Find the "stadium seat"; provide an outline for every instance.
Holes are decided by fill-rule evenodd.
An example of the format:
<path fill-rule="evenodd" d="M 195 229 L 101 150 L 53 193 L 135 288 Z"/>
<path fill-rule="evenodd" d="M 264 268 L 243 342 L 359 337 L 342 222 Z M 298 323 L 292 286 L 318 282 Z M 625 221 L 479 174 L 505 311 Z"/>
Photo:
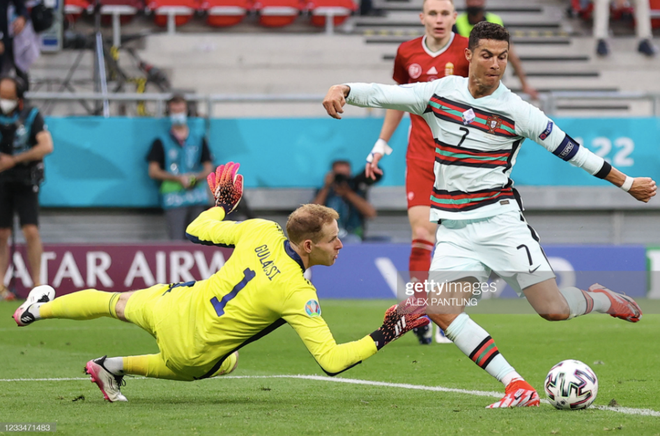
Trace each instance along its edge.
<path fill-rule="evenodd" d="M 269 27 L 283 27 L 292 24 L 298 16 L 303 8 L 303 6 L 299 0 L 257 0 L 254 4 L 254 10 L 259 12 L 259 23 L 264 26 Z"/>
<path fill-rule="evenodd" d="M 652 18 L 651 23 L 653 29 L 655 29 L 660 28 L 660 0 L 651 0 L 649 1 L 650 9 L 650 13 Z"/>
<path fill-rule="evenodd" d="M 312 0 L 307 3 L 306 9 L 310 11 L 311 15 L 311 22 L 313 25 L 326 28 L 326 33 L 332 34 L 334 27 L 341 24 L 357 9 L 357 5 L 351 0 Z"/>
<path fill-rule="evenodd" d="M 207 12 L 207 24 L 216 27 L 226 27 L 235 25 L 241 22 L 250 8 L 249 0 L 203 0 L 201 4 L 201 9 Z"/>
<path fill-rule="evenodd" d="M 147 4 L 147 9 L 154 12 L 155 16 L 154 20 L 156 25 L 163 27 L 167 26 L 168 33 L 173 34 L 176 28 L 185 24 L 191 19 L 195 11 L 200 8 L 197 0 L 150 0 Z"/>
<path fill-rule="evenodd" d="M 144 5 L 142 0 L 100 0 L 101 6 L 100 13 L 104 16 L 110 16 L 113 29 L 113 45 L 118 48 L 121 44 L 121 24 L 127 24 L 137 12 L 144 9 Z"/>
<path fill-rule="evenodd" d="M 65 0 L 64 7 L 64 13 L 67 20 L 72 22 L 77 20 L 81 16 L 84 11 L 88 10 L 91 6 L 89 0 Z"/>
<path fill-rule="evenodd" d="M 575 16 L 579 17 L 584 20 L 589 21 L 593 19 L 594 7 L 592 2 L 585 3 L 580 0 L 571 0 L 571 5 L 570 7 Z M 633 14 L 633 7 L 627 6 L 621 8 L 617 8 L 613 5 L 610 6 L 610 20 L 616 20 L 620 19 L 624 16 Z"/>

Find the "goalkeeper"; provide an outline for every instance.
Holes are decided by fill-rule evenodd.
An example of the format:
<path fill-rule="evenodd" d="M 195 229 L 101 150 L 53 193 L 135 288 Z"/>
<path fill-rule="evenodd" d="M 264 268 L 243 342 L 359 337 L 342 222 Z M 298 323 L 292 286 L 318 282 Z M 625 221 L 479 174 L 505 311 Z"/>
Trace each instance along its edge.
<path fill-rule="evenodd" d="M 374 354 L 385 345 L 411 329 L 427 324 L 429 320 L 393 306 L 386 311 L 383 326 L 358 341 L 337 345 L 322 316 L 315 288 L 302 274 L 313 265 L 333 265 L 342 246 L 338 236 L 337 212 L 324 206 L 307 204 L 291 213 L 287 223 L 288 240 L 279 225 L 271 221 L 256 219 L 242 222 L 222 221 L 236 207 L 242 196 L 243 180 L 237 173 L 239 165 L 230 162 L 208 176 L 208 181 L 216 201 L 216 206 L 200 214 L 187 228 L 187 238 L 198 244 L 235 247 L 233 254 L 220 271 L 204 281 L 156 285 L 147 289 L 124 293 L 114 293 L 88 289 L 54 299 L 54 290 L 48 286 L 34 287 L 25 303 L 16 310 L 14 318 L 20 327 L 38 320 L 51 318 L 85 320 L 106 316 L 137 324 L 156 338 L 160 354 L 109 358 L 105 356 L 88 362 L 85 369 L 109 401 L 127 401 L 120 389 L 125 374 L 188 381 L 229 374 L 237 367 L 239 348 L 266 335 L 286 323 L 292 326 L 314 358 L 328 375 L 339 374 Z"/>

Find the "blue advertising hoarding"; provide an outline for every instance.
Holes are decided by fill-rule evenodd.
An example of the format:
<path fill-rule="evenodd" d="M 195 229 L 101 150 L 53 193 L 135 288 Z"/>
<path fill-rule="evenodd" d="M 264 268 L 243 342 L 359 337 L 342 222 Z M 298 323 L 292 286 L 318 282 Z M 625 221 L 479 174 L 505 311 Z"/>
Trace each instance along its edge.
<path fill-rule="evenodd" d="M 397 291 L 408 279 L 408 258 L 410 251 L 410 244 L 366 244 L 347 245 L 341 250 L 335 265 L 331 267 L 318 266 L 312 267 L 312 281 L 317 288 L 320 298 L 355 299 L 388 298 L 396 298 Z M 544 249 L 557 277 L 559 287 L 575 286 L 584 290 L 594 283 L 599 283 L 614 290 L 636 297 L 645 297 L 648 290 L 646 248 L 640 245 L 628 246 L 602 246 L 598 245 L 578 246 L 548 245 Z M 502 283 L 495 296 L 504 298 L 517 296 L 512 289 Z"/>

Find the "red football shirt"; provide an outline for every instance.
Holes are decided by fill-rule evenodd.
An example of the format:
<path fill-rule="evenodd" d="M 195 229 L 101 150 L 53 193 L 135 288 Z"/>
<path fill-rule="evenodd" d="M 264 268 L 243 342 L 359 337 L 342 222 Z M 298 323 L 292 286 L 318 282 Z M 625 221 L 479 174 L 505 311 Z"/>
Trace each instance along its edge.
<path fill-rule="evenodd" d="M 438 52 L 434 53 L 429 50 L 425 43 L 426 36 L 417 38 L 403 43 L 399 46 L 395 60 L 393 78 L 398 84 L 402 84 L 432 81 L 450 75 L 468 76 L 468 62 L 465 57 L 465 50 L 468 46 L 468 39 L 454 33 L 452 38 L 447 46 Z M 435 143 L 430 129 L 422 117 L 411 114 L 411 129 L 406 158 L 430 160 L 434 160 Z"/>

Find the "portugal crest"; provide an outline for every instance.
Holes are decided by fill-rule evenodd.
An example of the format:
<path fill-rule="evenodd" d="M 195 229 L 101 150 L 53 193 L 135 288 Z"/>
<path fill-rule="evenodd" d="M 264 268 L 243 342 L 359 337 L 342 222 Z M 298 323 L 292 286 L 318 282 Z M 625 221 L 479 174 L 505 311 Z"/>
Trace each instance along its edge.
<path fill-rule="evenodd" d="M 489 116 L 486 121 L 486 125 L 488 129 L 488 133 L 494 133 L 496 129 L 500 128 L 502 121 L 498 116 L 495 115 Z"/>

